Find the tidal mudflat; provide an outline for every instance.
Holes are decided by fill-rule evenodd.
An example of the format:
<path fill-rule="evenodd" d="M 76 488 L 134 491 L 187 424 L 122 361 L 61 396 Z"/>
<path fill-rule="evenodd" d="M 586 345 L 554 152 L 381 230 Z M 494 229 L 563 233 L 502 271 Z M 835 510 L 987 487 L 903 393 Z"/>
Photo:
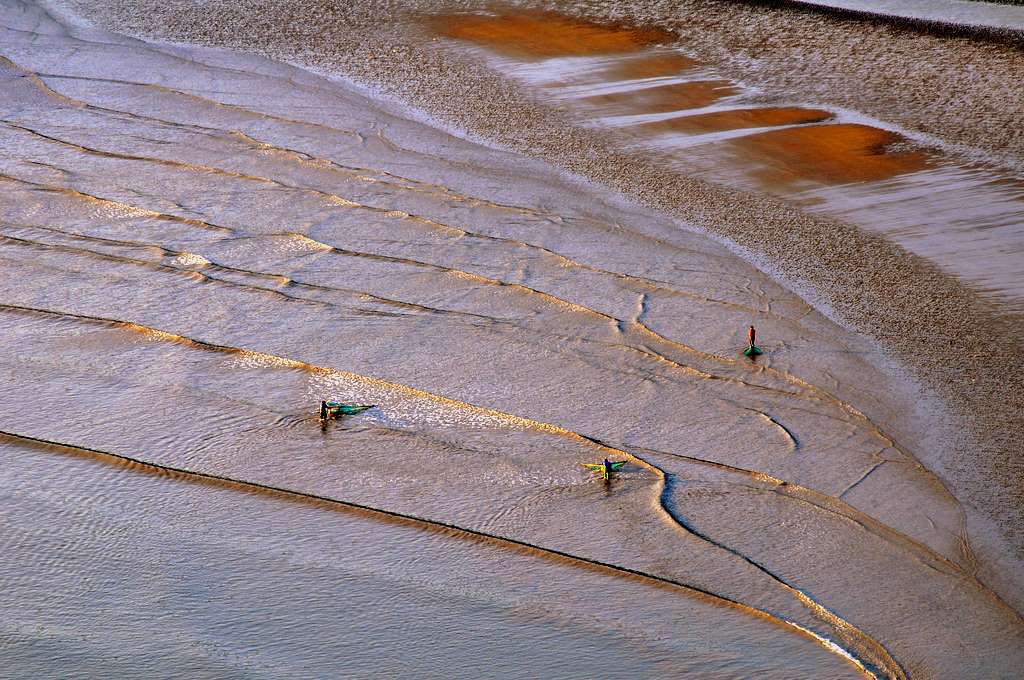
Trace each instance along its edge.
<path fill-rule="evenodd" d="M 238 3 L 3 3 L 0 144 L 0 340 L 8 386 L 0 396 L 6 531 L 4 644 L 20 675 L 190 672 L 196 675 L 402 677 L 1014 677 L 1024 647 L 1016 506 L 1020 482 L 1012 415 L 1014 375 L 993 349 L 1017 320 L 1012 256 L 1021 187 L 1011 166 L 922 141 L 906 126 L 784 91 L 738 77 L 733 64 L 679 44 L 678 26 L 530 8 L 425 3 L 387 12 L 365 5 Z M 360 413 L 320 423 L 320 400 L 373 405 Z M 581 467 L 605 459 L 625 463 L 605 484 Z M 747 326 L 756 326 L 763 356 L 743 357 Z"/>

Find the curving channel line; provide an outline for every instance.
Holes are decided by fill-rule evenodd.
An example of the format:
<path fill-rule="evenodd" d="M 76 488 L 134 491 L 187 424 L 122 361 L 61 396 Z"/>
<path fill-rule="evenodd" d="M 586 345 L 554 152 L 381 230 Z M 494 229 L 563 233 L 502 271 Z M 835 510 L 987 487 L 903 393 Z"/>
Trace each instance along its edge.
<path fill-rule="evenodd" d="M 691 527 L 673 512 L 666 497 L 671 493 L 672 477 L 661 468 L 629 450 L 617 448 L 601 440 L 554 425 L 470 404 L 406 386 L 348 372 L 319 366 L 231 346 L 216 344 L 121 320 L 0 303 L 0 308 L 19 313 L 67 318 L 130 330 L 162 340 L 210 351 L 258 356 L 275 365 L 317 373 L 341 375 L 360 382 L 380 386 L 494 419 L 505 424 L 549 433 L 586 445 L 593 445 L 605 453 L 626 457 L 658 476 L 657 506 L 666 519 L 680 530 L 736 557 L 759 571 L 792 595 L 813 615 L 832 630 L 836 639 L 819 634 L 778 614 L 774 614 L 686 583 L 532 544 L 442 522 L 345 501 L 198 471 L 157 464 L 126 456 L 0 431 L 0 434 L 61 446 L 69 446 L 129 463 L 148 466 L 153 469 L 233 484 L 240 484 L 291 495 L 308 498 L 424 523 L 529 548 L 682 587 L 707 595 L 757 614 L 780 622 L 813 638 L 833 651 L 847 658 L 870 677 L 906 680 L 906 673 L 882 644 L 824 606 L 800 589 L 755 560 L 721 543 Z"/>
<path fill-rule="evenodd" d="M 200 471 L 154 463 L 122 454 L 0 430 L 0 436 L 19 443 L 51 449 L 60 449 L 71 455 L 82 455 L 111 464 L 119 465 L 133 471 L 152 473 L 185 481 L 204 482 L 224 488 L 257 492 L 297 502 L 313 503 L 338 510 L 350 510 L 365 513 L 377 518 L 401 522 L 420 529 L 440 531 L 449 537 L 487 542 L 506 549 L 516 549 L 532 554 L 563 560 L 575 566 L 677 588 L 781 625 L 809 638 L 847 660 L 867 677 L 880 678 L 876 669 L 833 641 L 785 618 L 768 613 L 738 601 L 690 584 L 619 565 L 449 523 L 321 495 Z M 898 673 L 886 672 L 884 677 L 906 679 L 905 674 L 897 667 Z"/>

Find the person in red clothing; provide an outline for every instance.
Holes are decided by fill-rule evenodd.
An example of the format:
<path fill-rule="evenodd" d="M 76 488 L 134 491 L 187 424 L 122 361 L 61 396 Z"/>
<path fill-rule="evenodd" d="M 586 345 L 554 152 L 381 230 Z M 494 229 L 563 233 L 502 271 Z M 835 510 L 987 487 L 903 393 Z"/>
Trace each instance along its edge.
<path fill-rule="evenodd" d="M 763 350 L 755 344 L 756 336 L 756 329 L 751 325 L 748 329 L 748 347 L 744 350 L 743 354 L 748 357 L 752 357 L 763 354 Z"/>

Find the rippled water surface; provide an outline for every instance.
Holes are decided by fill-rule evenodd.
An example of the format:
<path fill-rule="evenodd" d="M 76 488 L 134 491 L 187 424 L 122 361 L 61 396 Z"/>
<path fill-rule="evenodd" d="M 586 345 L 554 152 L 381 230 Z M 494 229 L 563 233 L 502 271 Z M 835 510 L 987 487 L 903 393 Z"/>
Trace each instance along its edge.
<path fill-rule="evenodd" d="M 80 675 L 479 677 L 951 677 L 968 667 L 987 677 L 1008 677 L 1023 649 L 1019 616 L 976 580 L 960 505 L 916 459 L 926 421 L 915 386 L 889 369 L 881 354 L 714 241 L 520 157 L 480 146 L 403 117 L 339 83 L 253 56 L 143 42 L 62 24 L 31 3 L 4 0 L 0 98 L 0 414 L 0 483 L 5 527 L 0 562 L 3 655 L 22 678 L 50 675 L 59 667 Z M 316 409 L 323 398 L 375 405 L 359 415 L 320 424 Z M 606 485 L 581 467 L 606 458 L 627 463 Z M 752 323 L 767 354 L 752 361 L 741 355 Z M 719 85 L 685 95 L 714 99 Z"/>

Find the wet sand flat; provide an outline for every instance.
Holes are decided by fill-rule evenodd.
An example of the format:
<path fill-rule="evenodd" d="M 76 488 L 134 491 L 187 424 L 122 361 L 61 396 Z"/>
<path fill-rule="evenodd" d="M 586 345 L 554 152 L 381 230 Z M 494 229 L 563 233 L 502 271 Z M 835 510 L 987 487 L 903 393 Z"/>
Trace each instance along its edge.
<path fill-rule="evenodd" d="M 7 95 L 1 127 L 0 338 L 11 388 L 3 393 L 5 471 L 17 523 L 4 590 L 30 606 L 11 615 L 20 667 L 32 673 L 56 656 L 83 670 L 103 670 L 102 649 L 142 643 L 130 627 L 87 638 L 24 632 L 74 630 L 91 620 L 88 590 L 74 590 L 74 558 L 124 584 L 140 569 L 160 574 L 170 626 L 157 634 L 198 672 L 224 668 L 287 675 L 303 668 L 337 669 L 339 650 L 369 644 L 383 653 L 358 662 L 368 670 L 420 678 L 424 669 L 467 677 L 497 667 L 505 677 L 588 673 L 596 640 L 618 639 L 598 671 L 612 677 L 1013 677 L 1023 645 L 1016 565 L 949 464 L 962 444 L 963 405 L 842 316 L 760 261 L 685 223 L 535 158 L 455 136 L 358 87 L 248 52 L 141 41 L 89 27 L 31 3 L 7 0 Z M 949 183 L 935 157 L 882 127 L 852 121 L 827 108 L 752 105 L 745 86 L 665 46 L 669 32 L 540 13 L 471 13 L 455 18 L 391 23 L 394 48 L 356 54 L 358 63 L 417 63 L 406 37 L 453 65 L 470 55 L 485 79 L 491 101 L 529 113 L 511 130 L 531 141 L 548 105 L 561 108 L 562 140 L 588 139 L 588 156 L 610 168 L 637 151 L 732 187 L 726 203 L 714 203 L 721 187 L 680 176 L 665 186 L 651 174 L 645 192 L 669 191 L 732 230 L 755 224 L 766 247 L 787 243 L 840 282 L 851 274 L 835 260 L 879 253 L 871 235 L 811 216 L 810 209 L 855 212 L 920 176 Z M 856 282 L 886 339 L 889 300 L 870 288 L 889 268 Z M 315 412 L 322 398 L 373 406 L 363 412 L 321 424 Z M 149 609 L 146 598 L 110 600 L 103 616 L 132 622 Z M 145 521 L 173 527 L 168 538 L 119 518 L 113 488 Z M 311 606 L 332 649 L 292 633 Z M 962 310 L 980 313 L 950 293 L 921 339 Z M 625 464 L 607 485 L 582 468 L 605 457 Z M 982 400 L 974 443 L 1003 432 L 985 429 L 995 391 Z M 746 326 L 756 325 L 764 356 L 744 358 Z M 883 249 L 879 265 L 917 266 L 904 251 Z M 362 602 L 356 636 L 338 603 Z M 789 200 L 745 193 L 744 182 L 762 182 Z M 175 6 L 177 39 L 190 37 L 190 14 Z M 44 613 L 41 591 L 75 592 Z M 234 14 L 230 25 L 245 48 L 246 19 Z M 983 360 L 971 359 L 982 387 L 992 378 Z M 307 27 L 328 36 L 338 26 L 323 18 Z M 284 49 L 301 38 L 283 31 L 272 49 Z M 953 280 L 929 270 L 938 290 Z M 982 464 L 995 489 L 1008 485 Z M 51 526 L 68 537 L 55 546 Z"/>
<path fill-rule="evenodd" d="M 519 676 L 527 658 L 534 672 L 561 674 L 565 669 L 614 677 L 700 674 L 728 678 L 739 664 L 762 677 L 786 677 L 795 670 L 811 674 L 823 668 L 833 677 L 858 677 L 857 670 L 811 642 L 775 626 L 692 597 L 674 598 L 672 585 L 621 576 L 601 567 L 581 568 L 557 556 L 484 542 L 431 527 L 295 496 L 288 497 L 239 485 L 211 484 L 140 465 L 121 466 L 73 449 L 2 437 L 4 499 L 15 507 L 7 517 L 7 531 L 17 534 L 14 546 L 1 557 L 6 574 L 18 574 L 19 602 L 4 601 L 7 673 L 49 677 L 55 663 L 80 675 L 192 674 L 197 675 L 271 674 L 288 679 L 335 673 L 440 678 L 450 674 Z M 594 605 L 593 591 L 634 602 L 634 611 L 658 611 L 662 622 Z M 63 551 L 76 563 L 76 580 L 57 591 L 51 590 L 61 571 L 49 556 Z M 692 617 L 704 622 L 685 636 L 667 623 Z M 714 620 L 718 635 L 711 655 L 699 631 Z M 741 625 L 730 644 L 722 636 L 724 619 L 738 619 Z M 44 530 L 45 523 L 63 528 L 59 537 Z M 749 663 L 756 655 L 765 661 L 760 668 Z"/>

